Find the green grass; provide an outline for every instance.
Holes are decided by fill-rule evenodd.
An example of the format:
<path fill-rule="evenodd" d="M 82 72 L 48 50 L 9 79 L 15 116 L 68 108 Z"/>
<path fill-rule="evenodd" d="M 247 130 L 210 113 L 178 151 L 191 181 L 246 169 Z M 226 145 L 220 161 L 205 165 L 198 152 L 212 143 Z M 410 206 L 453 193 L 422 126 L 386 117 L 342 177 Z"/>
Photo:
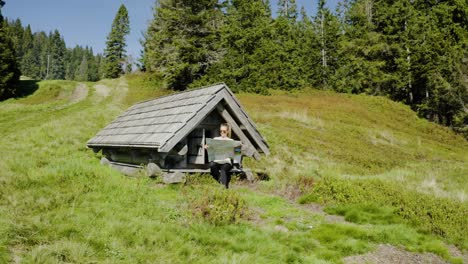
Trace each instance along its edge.
<path fill-rule="evenodd" d="M 344 219 L 347 221 L 360 224 L 388 224 L 386 225 L 401 223 L 401 219 L 397 217 L 395 208 L 387 206 L 380 206 L 370 203 L 366 204 L 362 202 L 361 204 L 349 205 L 338 205 L 332 206 L 325 208 L 325 212 L 336 215 L 344 216 Z"/>
<path fill-rule="evenodd" d="M 94 90 L 95 83 L 86 83 L 90 91 L 84 100 L 71 104 L 68 99 L 77 82 L 44 81 L 37 83 L 38 88 L 31 96 L 0 102 L 0 172 L 0 262 L 47 263 L 155 263 L 340 263 L 342 257 L 368 252 L 382 242 L 419 252 L 432 252 L 454 263 L 461 262 L 449 255 L 444 238 L 422 229 L 392 211 L 394 207 L 377 208 L 371 205 L 342 203 L 326 209 L 329 213 L 344 215 L 351 223 L 329 223 L 325 216 L 293 201 L 299 196 L 308 193 L 325 178 L 364 181 L 372 179 L 384 182 L 406 182 L 408 188 L 422 185 L 428 179 L 437 183 L 418 189 L 427 194 L 465 204 L 459 194 L 466 191 L 466 141 L 446 129 L 419 119 L 408 108 L 381 98 L 341 95 L 325 92 L 305 92 L 267 96 L 240 94 L 239 98 L 271 145 L 272 156 L 259 162 L 248 160 L 248 164 L 255 169 L 265 171 L 272 180 L 257 183 L 253 189 L 234 183 L 235 188 L 225 191 L 207 175 L 191 175 L 186 185 L 162 185 L 160 181 L 144 177 L 128 178 L 100 164 L 95 154 L 85 146 L 85 142 L 134 102 L 165 94 L 165 90 L 152 89 L 161 82 L 145 76 L 134 75 L 128 77 L 129 90 L 125 92 L 124 80 L 104 80 L 98 83 L 110 87 L 109 97 L 103 97 Z M 245 212 L 233 221 L 214 222 L 197 214 L 196 208 L 210 206 L 209 197 L 233 204 L 242 200 Z M 218 204 L 220 210 L 227 209 Z"/>
<path fill-rule="evenodd" d="M 130 87 L 132 88 L 125 98 L 125 103 L 128 107 L 135 103 L 146 100 L 169 94 L 171 91 L 164 89 L 155 89 L 155 87 L 159 87 L 163 86 L 163 81 L 148 74 L 143 73 L 133 74 L 127 76 L 126 78 Z"/>
<path fill-rule="evenodd" d="M 252 115 L 272 147 L 272 151 L 274 155 L 278 153 L 284 154 L 285 150 L 297 157 L 298 153 L 303 159 L 296 162 L 309 161 L 306 159 L 322 160 L 326 163 L 333 162 L 339 172 L 356 176 L 375 176 L 394 169 L 423 164 L 439 165 L 440 168 L 445 168 L 441 174 L 454 168 L 445 166 L 447 161 L 455 164 L 464 172 L 468 172 L 468 168 L 462 165 L 467 161 L 468 155 L 465 151 L 468 146 L 467 142 L 463 138 L 452 133 L 450 129 L 435 125 L 419 118 L 407 107 L 380 97 L 356 96 L 315 91 L 296 94 L 280 94 L 272 96 L 248 95 L 239 95 L 241 101 Z"/>

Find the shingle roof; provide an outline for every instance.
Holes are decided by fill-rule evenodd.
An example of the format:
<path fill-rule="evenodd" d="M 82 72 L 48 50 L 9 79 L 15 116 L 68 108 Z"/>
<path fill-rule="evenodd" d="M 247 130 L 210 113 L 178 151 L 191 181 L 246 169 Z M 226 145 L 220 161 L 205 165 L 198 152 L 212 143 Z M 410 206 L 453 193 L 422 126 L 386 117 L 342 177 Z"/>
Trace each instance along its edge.
<path fill-rule="evenodd" d="M 256 134 L 251 137 L 258 137 L 266 146 L 266 143 L 259 133 L 254 124 L 248 117 L 233 94 L 225 84 L 217 84 L 199 89 L 186 91 L 138 103 L 134 105 L 108 125 L 87 143 L 87 147 L 135 147 L 156 148 L 164 152 L 168 151 L 184 137 L 194 129 L 216 106 L 220 102 L 224 99 L 230 106 L 238 111 L 246 121 L 243 125 L 248 126 Z"/>

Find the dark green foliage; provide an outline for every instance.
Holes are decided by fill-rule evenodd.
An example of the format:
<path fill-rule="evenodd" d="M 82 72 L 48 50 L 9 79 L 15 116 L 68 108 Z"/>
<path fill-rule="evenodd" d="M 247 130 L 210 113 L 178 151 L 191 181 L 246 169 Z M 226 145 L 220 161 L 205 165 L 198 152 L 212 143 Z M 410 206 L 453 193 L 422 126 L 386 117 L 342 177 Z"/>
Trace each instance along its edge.
<path fill-rule="evenodd" d="M 288 5 L 289 10 L 288 12 L 284 11 L 284 16 L 282 15 L 273 22 L 272 27 L 274 31 L 272 36 L 274 40 L 269 41 L 268 46 L 265 46 L 266 51 L 263 65 L 265 78 L 261 85 L 270 88 L 280 88 L 288 90 L 296 89 L 304 86 L 305 84 L 303 77 L 306 71 L 298 62 L 306 54 L 302 54 L 301 50 L 297 49 L 300 41 L 300 30 L 299 26 L 295 21 L 295 17 L 297 16 L 297 12 Z"/>
<path fill-rule="evenodd" d="M 48 35 L 43 31 L 32 33 L 29 25 L 23 28 L 20 20 L 6 21 L 8 33 L 13 43 L 13 47 L 19 49 L 15 52 L 22 75 L 38 80 L 43 79 L 61 79 L 87 81 L 96 81 L 100 79 L 100 65 L 102 56 L 99 54 L 95 56 L 91 48 L 78 46 L 72 49 L 66 47 L 65 42 L 58 31 L 56 30 Z"/>
<path fill-rule="evenodd" d="M 341 260 L 337 256 L 337 252 L 341 258 L 342 257 L 350 255 L 359 255 L 371 250 L 372 246 L 369 242 L 369 232 L 361 228 L 356 228 L 340 224 L 325 224 L 313 229 L 311 232 L 314 238 L 319 241 L 321 245 L 325 245 L 330 249 L 322 251 L 320 249 L 318 253 L 321 258 L 333 261 L 337 263 Z"/>
<path fill-rule="evenodd" d="M 40 55 L 40 46 L 35 43 L 33 34 L 32 33 L 29 24 L 24 31 L 22 39 L 22 48 L 24 52 L 20 63 L 22 75 L 32 77 L 37 77 L 39 69 L 40 61 L 39 63 Z"/>
<path fill-rule="evenodd" d="M 13 49 L 15 50 L 15 54 L 18 61 L 22 57 L 24 52 L 22 42 L 22 38 L 24 34 L 25 29 L 23 28 L 22 23 L 20 19 L 17 19 L 13 21 L 8 21 L 8 19 L 5 19 L 8 25 L 8 33 L 10 38 L 13 45 Z"/>
<path fill-rule="evenodd" d="M 34 48 L 33 52 L 38 59 L 37 66 L 36 64 L 36 69 L 29 77 L 36 79 L 45 79 L 45 78 L 47 74 L 48 61 L 48 57 L 50 60 L 49 53 L 49 40 L 47 34 L 44 32 L 38 32 L 34 34 Z"/>
<path fill-rule="evenodd" d="M 344 216 L 346 221 L 361 224 L 396 224 L 402 222 L 396 213 L 395 208 L 384 206 L 377 205 L 372 203 L 367 204 L 351 205 L 336 205 L 324 208 L 326 212 L 332 214 Z"/>
<path fill-rule="evenodd" d="M 249 1 L 245 0 L 234 0 L 229 3 L 227 9 L 226 20 L 221 30 L 221 40 L 222 50 L 225 54 L 221 60 L 209 70 L 207 75 L 203 81 L 207 83 L 222 81 L 226 83 L 234 90 L 240 90 L 264 93 L 269 85 L 272 70 L 265 64 L 271 62 L 271 55 L 275 50 L 275 46 L 273 42 L 273 31 L 271 27 L 272 20 L 271 17 L 270 7 L 260 0 Z"/>
<path fill-rule="evenodd" d="M 311 69 L 315 77 L 310 81 L 314 86 L 324 88 L 334 88 L 330 81 L 333 72 L 339 67 L 338 62 L 338 45 L 340 38 L 340 26 L 337 17 L 331 13 L 329 9 L 325 7 L 325 0 L 319 0 L 318 5 L 318 11 L 314 21 L 314 30 L 317 37 L 317 42 L 314 46 L 315 53 L 320 52 L 320 61 L 316 62 L 316 66 Z"/>
<path fill-rule="evenodd" d="M 45 79 L 65 79 L 65 60 L 66 50 L 65 43 L 57 29 L 49 36 L 50 42 L 50 52 L 48 60 L 49 69 L 46 75 Z"/>
<path fill-rule="evenodd" d="M 107 37 L 106 48 L 104 52 L 104 77 L 109 78 L 116 78 L 124 73 L 123 64 L 125 57 L 125 48 L 126 44 L 125 39 L 127 34 L 128 35 L 130 31 L 128 12 L 125 6 L 122 4 L 119 9 L 113 21 L 111 31 Z"/>
<path fill-rule="evenodd" d="M 278 11 L 279 17 L 283 17 L 294 22 L 297 18 L 298 14 L 297 12 L 297 8 L 296 1 L 294 0 L 279 0 L 278 3 Z"/>
<path fill-rule="evenodd" d="M 222 57 L 225 52 L 219 48 L 219 31 L 222 24 L 222 14 L 217 0 L 190 1 L 186 0 L 179 1 L 175 0 L 162 0 L 155 8 L 154 19 L 151 23 L 145 35 L 145 39 L 143 43 L 144 48 L 143 63 L 146 70 L 162 75 L 170 87 L 177 90 L 182 90 L 206 73 L 209 68 Z"/>
<path fill-rule="evenodd" d="M 206 188 L 204 196 L 197 196 L 190 201 L 190 207 L 193 215 L 215 225 L 223 225 L 227 224 L 238 223 L 241 219 L 247 215 L 247 206 L 244 200 L 235 192 L 228 190 L 220 189 Z"/>
<path fill-rule="evenodd" d="M 301 20 L 297 24 L 298 28 L 297 39 L 298 48 L 296 49 L 299 54 L 296 63 L 301 72 L 301 78 L 306 86 L 309 87 L 315 83 L 322 83 L 317 72 L 320 68 L 319 67 L 321 64 L 321 55 L 319 51 L 319 37 L 316 33 L 315 25 L 313 21 L 307 15 L 304 8 L 302 8 L 301 13 Z"/>
<path fill-rule="evenodd" d="M 468 204 L 447 198 L 435 197 L 434 195 L 419 193 L 405 188 L 403 183 L 393 182 L 384 182 L 380 180 L 353 180 L 324 178 L 315 185 L 312 193 L 301 198 L 300 202 L 305 203 L 315 201 L 319 201 L 337 205 L 345 210 L 333 209 L 328 209 L 337 213 L 347 215 L 352 221 L 361 222 L 377 222 L 382 221 L 382 215 L 388 214 L 385 208 L 390 206 L 395 209 L 394 213 L 403 219 L 419 228 L 423 231 L 432 233 L 445 238 L 463 248 L 468 248 L 468 232 L 466 228 L 468 221 L 466 217 L 468 214 Z M 368 204 L 370 203 L 374 204 L 368 208 L 359 208 L 359 210 L 368 216 L 357 216 L 352 213 L 352 208 L 348 205 Z M 376 206 L 383 206 L 383 208 L 376 210 Z"/>
<path fill-rule="evenodd" d="M 96 81 L 100 79 L 99 70 L 99 66 L 101 58 L 101 55 L 94 56 L 92 50 L 88 47 L 84 48 L 80 46 L 76 46 L 76 47 L 72 49 L 68 49 L 67 56 L 67 61 L 68 61 L 65 78 L 68 80 L 87 81 Z"/>
<path fill-rule="evenodd" d="M 339 43 L 338 54 L 340 67 L 335 72 L 333 76 L 333 88 L 338 91 L 352 93 L 384 94 L 384 86 L 394 79 L 386 70 L 387 64 L 385 60 L 386 56 L 389 56 L 389 45 L 386 43 L 384 34 L 374 31 L 375 26 L 372 22 L 372 9 L 368 9 L 372 1 L 357 1 L 354 5 L 349 8 L 346 13 L 344 18 L 350 25 L 344 25 L 345 32 Z"/>
<path fill-rule="evenodd" d="M 20 73 L 15 56 L 15 51 L 12 43 L 10 38 L 7 33 L 6 24 L 1 13 L 1 9 L 5 3 L 2 0 L 0 3 L 0 100 L 8 98 L 15 94 L 15 86 L 19 80 Z"/>

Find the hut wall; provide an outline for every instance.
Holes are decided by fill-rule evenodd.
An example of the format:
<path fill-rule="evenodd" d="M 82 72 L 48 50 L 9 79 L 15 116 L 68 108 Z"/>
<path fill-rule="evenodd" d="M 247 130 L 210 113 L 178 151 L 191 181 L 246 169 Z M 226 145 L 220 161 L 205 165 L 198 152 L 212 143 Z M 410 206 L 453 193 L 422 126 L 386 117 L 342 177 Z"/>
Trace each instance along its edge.
<path fill-rule="evenodd" d="M 102 153 L 108 160 L 121 163 L 125 163 L 138 165 L 143 164 L 148 164 L 149 162 L 153 162 L 161 166 L 164 161 L 164 157 L 163 153 L 158 153 L 155 149 L 135 148 L 103 148 Z"/>
<path fill-rule="evenodd" d="M 169 153 L 160 154 L 164 159 L 164 163 L 160 166 L 163 168 L 171 169 L 175 168 L 179 169 L 188 167 L 187 166 L 187 157 L 188 151 L 187 142 L 187 138 L 183 138 Z"/>

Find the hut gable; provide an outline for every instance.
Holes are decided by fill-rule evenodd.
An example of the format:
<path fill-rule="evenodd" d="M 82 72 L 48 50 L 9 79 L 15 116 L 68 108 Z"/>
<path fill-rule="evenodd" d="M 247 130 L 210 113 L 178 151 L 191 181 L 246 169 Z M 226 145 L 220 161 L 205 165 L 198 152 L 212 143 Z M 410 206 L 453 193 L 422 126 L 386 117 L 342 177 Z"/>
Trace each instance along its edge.
<path fill-rule="evenodd" d="M 268 145 L 258 131 L 255 125 L 242 108 L 232 92 L 224 83 L 186 91 L 135 104 L 108 125 L 87 143 L 88 147 L 96 148 L 111 147 L 132 147 L 156 149 L 160 152 L 168 152 L 178 143 L 187 136 L 215 110 L 227 122 L 233 124 L 234 133 L 249 140 L 259 152 L 268 153 Z"/>

